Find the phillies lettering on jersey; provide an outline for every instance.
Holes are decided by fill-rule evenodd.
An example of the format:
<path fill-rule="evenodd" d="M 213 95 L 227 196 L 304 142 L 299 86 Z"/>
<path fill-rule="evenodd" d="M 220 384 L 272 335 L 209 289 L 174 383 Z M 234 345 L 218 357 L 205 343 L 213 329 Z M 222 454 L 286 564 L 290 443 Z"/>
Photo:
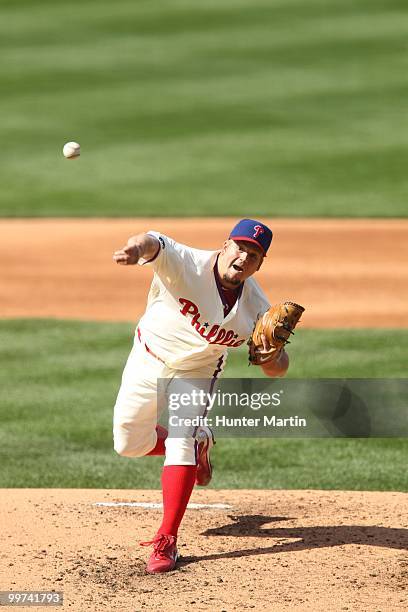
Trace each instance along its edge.
<path fill-rule="evenodd" d="M 246 340 L 246 337 L 237 341 L 238 335 L 234 330 L 227 330 L 221 327 L 217 324 L 212 325 L 206 334 L 209 323 L 201 324 L 200 319 L 201 315 L 199 311 L 198 306 L 191 301 L 184 298 L 179 298 L 179 302 L 184 306 L 180 311 L 183 316 L 192 315 L 191 325 L 195 327 L 202 337 L 212 344 L 218 344 L 226 346 L 235 347 L 241 346 Z"/>
<path fill-rule="evenodd" d="M 249 338 L 259 315 L 265 312 L 269 307 L 269 302 L 256 281 L 251 277 L 245 281 L 241 294 L 227 315 L 224 314 L 224 306 L 217 285 L 214 273 L 214 267 L 219 251 L 210 251 L 195 249 L 178 243 L 166 236 L 155 232 L 148 232 L 159 240 L 160 247 L 157 256 L 151 261 L 139 260 L 140 265 L 148 264 L 154 268 L 154 274 L 145 313 L 139 322 L 139 330 L 145 344 L 170 368 L 190 370 L 208 366 L 217 363 L 221 356 L 226 356 L 227 350 L 239 347 Z"/>

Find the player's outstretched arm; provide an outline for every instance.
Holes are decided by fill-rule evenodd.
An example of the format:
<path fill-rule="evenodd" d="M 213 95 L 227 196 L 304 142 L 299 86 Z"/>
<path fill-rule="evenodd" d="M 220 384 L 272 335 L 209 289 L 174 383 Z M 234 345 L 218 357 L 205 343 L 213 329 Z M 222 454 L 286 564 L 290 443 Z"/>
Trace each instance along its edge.
<path fill-rule="evenodd" d="M 143 258 L 147 260 L 153 259 L 157 253 L 160 247 L 160 244 L 157 238 L 149 234 L 143 233 L 130 237 L 126 245 L 121 249 L 114 252 L 113 256 L 113 260 L 120 265 L 132 265 L 137 264 L 140 258 Z"/>

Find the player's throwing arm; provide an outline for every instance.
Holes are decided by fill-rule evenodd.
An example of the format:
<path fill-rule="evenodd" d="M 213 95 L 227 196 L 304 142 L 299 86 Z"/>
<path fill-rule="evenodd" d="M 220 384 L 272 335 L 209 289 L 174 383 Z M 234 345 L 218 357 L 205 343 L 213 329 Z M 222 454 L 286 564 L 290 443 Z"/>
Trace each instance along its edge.
<path fill-rule="evenodd" d="M 114 252 L 113 259 L 115 262 L 121 265 L 136 265 L 141 257 L 147 260 L 153 259 L 157 253 L 160 247 L 158 240 L 154 236 L 147 234 L 139 234 L 129 238 L 127 245 L 121 249 Z"/>

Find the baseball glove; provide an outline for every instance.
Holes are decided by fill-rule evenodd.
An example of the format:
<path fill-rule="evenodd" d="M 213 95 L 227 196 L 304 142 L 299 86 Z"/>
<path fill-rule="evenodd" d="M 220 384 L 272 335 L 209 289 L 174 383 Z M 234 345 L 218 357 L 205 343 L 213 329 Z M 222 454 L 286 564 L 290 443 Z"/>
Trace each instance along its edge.
<path fill-rule="evenodd" d="M 289 342 L 289 338 L 304 311 L 303 307 L 295 303 L 287 301 L 283 303 L 273 306 L 260 317 L 256 323 L 251 337 L 248 342 L 249 350 L 249 363 L 255 365 L 262 365 L 276 358 L 284 347 Z M 265 344 L 271 347 L 266 350 L 261 336 L 265 335 Z"/>

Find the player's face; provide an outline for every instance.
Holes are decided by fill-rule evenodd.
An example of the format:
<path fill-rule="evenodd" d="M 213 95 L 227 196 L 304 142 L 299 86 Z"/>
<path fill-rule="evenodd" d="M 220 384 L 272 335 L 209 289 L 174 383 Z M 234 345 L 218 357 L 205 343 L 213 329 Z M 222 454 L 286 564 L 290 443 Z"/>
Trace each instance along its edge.
<path fill-rule="evenodd" d="M 263 253 L 255 244 L 245 241 L 236 241 L 229 239 L 224 244 L 220 254 L 218 262 L 219 274 L 223 285 L 229 288 L 234 288 L 247 279 L 259 269 L 263 260 Z"/>

